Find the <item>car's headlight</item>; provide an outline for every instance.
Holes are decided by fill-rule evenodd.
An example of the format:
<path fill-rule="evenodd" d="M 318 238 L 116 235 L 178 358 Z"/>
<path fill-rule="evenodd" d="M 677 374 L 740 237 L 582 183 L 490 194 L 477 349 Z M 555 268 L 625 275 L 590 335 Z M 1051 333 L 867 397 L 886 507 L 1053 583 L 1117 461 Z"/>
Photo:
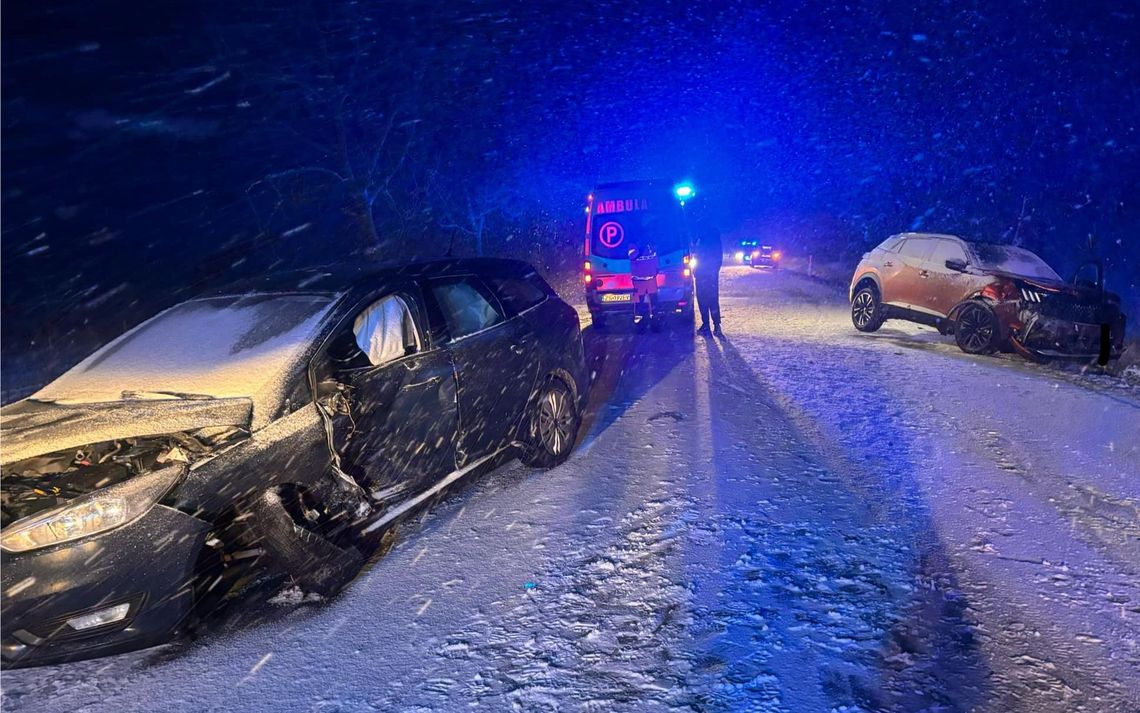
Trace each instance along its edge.
<path fill-rule="evenodd" d="M 167 494 L 187 469 L 181 464 L 145 474 L 74 499 L 63 506 L 16 521 L 0 533 L 0 546 L 5 551 L 19 553 L 71 541 L 120 527 L 140 517 Z"/>

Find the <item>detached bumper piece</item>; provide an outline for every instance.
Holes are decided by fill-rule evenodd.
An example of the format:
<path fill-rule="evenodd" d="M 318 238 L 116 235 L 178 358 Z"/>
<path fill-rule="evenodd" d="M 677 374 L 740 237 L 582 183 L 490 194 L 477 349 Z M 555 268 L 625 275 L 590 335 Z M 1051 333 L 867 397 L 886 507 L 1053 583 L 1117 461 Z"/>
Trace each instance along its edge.
<path fill-rule="evenodd" d="M 193 603 L 196 566 L 209 529 L 207 522 L 158 504 L 139 520 L 107 533 L 76 542 L 17 555 L 3 554 L 1 623 L 0 628 L 0 660 L 5 668 L 39 665 L 112 654 L 153 645 L 167 640 L 190 612 Z"/>

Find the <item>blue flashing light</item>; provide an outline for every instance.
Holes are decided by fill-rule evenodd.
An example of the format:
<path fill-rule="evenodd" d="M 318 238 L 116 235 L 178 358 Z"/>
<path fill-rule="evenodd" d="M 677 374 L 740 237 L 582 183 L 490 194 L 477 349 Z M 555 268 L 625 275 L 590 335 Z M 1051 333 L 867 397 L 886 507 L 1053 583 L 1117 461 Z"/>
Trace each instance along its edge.
<path fill-rule="evenodd" d="M 675 195 L 682 203 L 695 195 L 695 191 L 692 185 L 688 183 L 682 183 L 675 186 L 674 191 Z"/>

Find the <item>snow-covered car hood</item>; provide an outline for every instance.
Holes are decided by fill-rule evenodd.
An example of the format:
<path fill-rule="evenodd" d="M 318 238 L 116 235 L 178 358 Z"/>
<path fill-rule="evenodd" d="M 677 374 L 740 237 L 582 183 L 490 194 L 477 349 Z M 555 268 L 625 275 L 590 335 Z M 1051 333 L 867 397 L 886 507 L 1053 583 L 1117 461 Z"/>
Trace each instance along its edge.
<path fill-rule="evenodd" d="M 197 400 L 171 399 L 128 400 L 98 403 L 72 404 L 58 404 L 27 399 L 0 409 L 0 464 L 7 464 L 41 455 L 96 442 L 173 433 L 218 426 L 249 427 L 252 417 L 253 401 L 247 397 Z"/>

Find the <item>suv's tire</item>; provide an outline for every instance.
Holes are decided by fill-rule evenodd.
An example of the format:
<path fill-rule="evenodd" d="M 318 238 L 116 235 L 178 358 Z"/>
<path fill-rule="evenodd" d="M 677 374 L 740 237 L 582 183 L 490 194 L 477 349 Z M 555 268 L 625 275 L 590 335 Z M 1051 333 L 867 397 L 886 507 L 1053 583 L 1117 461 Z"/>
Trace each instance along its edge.
<path fill-rule="evenodd" d="M 880 301 L 877 290 L 873 287 L 868 286 L 860 289 L 854 295 L 851 305 L 851 314 L 852 322 L 856 329 L 862 332 L 875 332 L 880 328 L 885 320 L 884 308 Z"/>
<path fill-rule="evenodd" d="M 573 449 L 581 423 L 581 416 L 570 388 L 562 380 L 551 377 L 546 380 L 530 401 L 524 427 L 523 441 L 524 447 L 519 459 L 529 467 L 549 468 L 559 465 L 568 458 Z"/>
<path fill-rule="evenodd" d="M 254 509 L 254 519 L 260 539 L 260 544 L 265 554 L 304 590 L 326 596 L 335 594 L 353 579 L 364 563 L 364 556 L 353 548 L 346 549 L 339 547 L 312 530 L 297 522 L 277 491 L 269 490 L 259 499 Z"/>
<path fill-rule="evenodd" d="M 998 349 L 1000 338 L 1000 327 L 996 314 L 988 304 L 980 300 L 968 300 L 955 308 L 951 314 L 955 314 L 954 331 L 955 341 L 962 351 L 971 354 L 990 354 Z"/>

